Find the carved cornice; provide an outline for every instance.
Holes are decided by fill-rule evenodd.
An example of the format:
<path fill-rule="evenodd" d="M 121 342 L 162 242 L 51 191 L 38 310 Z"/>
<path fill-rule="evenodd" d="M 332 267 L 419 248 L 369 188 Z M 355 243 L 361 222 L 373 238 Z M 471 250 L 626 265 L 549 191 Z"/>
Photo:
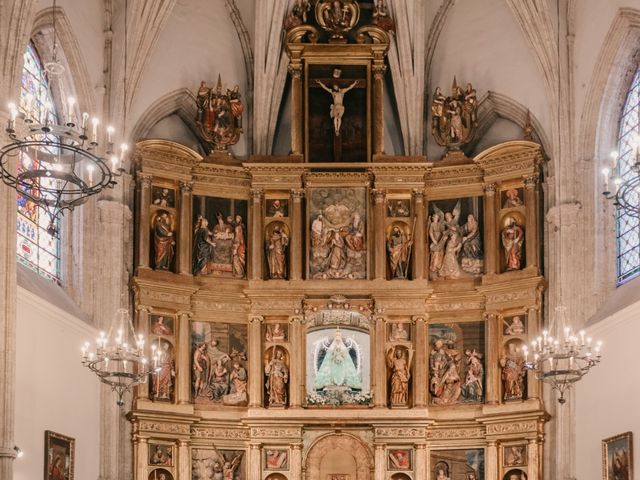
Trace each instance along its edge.
<path fill-rule="evenodd" d="M 426 436 L 427 429 L 423 427 L 375 427 L 375 435 L 376 439 L 402 439 L 406 438 L 417 439 L 424 439 Z"/>
<path fill-rule="evenodd" d="M 534 420 L 529 421 L 511 422 L 506 423 L 490 424 L 486 425 L 486 431 L 487 435 L 503 435 L 521 433 L 537 433 L 538 429 L 538 422 Z"/>
<path fill-rule="evenodd" d="M 342 186 L 361 187 L 367 187 L 371 186 L 373 175 L 369 172 L 350 172 L 337 171 L 333 172 L 310 172 L 304 173 L 303 177 L 304 185 L 308 187 L 338 187 Z"/>
<path fill-rule="evenodd" d="M 466 439 L 482 438 L 484 436 L 485 432 L 484 428 L 480 427 L 471 427 L 467 428 L 428 429 L 427 433 L 427 438 L 430 440 L 443 440 Z"/>
<path fill-rule="evenodd" d="M 198 426 L 191 427 L 191 434 L 193 438 L 200 439 L 231 440 L 249 440 L 249 429 L 212 427 Z"/>
<path fill-rule="evenodd" d="M 191 428 L 189 424 L 178 423 L 145 421 L 141 421 L 138 425 L 138 432 L 154 432 L 172 434 L 180 434 L 189 435 L 191 432 Z"/>
<path fill-rule="evenodd" d="M 297 439 L 302 437 L 302 429 L 295 427 L 252 427 L 250 431 L 252 440 L 257 438 L 262 439 Z"/>

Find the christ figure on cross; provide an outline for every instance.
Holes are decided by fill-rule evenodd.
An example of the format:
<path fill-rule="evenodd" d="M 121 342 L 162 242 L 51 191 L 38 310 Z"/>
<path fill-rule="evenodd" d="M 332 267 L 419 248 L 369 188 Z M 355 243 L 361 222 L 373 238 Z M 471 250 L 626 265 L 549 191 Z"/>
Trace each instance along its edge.
<path fill-rule="evenodd" d="M 344 96 L 348 91 L 352 89 L 357 85 L 358 81 L 354 81 L 351 85 L 345 88 L 339 88 L 339 85 L 335 84 L 330 88 L 319 80 L 315 80 L 321 87 L 333 96 L 333 103 L 330 109 L 330 115 L 333 120 L 335 135 L 336 137 L 340 136 L 342 120 L 345 111 L 344 102 Z"/>

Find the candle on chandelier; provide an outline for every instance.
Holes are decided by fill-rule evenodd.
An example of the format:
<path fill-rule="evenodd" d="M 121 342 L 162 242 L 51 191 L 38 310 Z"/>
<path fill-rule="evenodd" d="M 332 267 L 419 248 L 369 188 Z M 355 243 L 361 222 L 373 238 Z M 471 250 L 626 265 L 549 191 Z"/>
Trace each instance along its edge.
<path fill-rule="evenodd" d="M 618 154 L 618 152 L 614 150 L 614 151 L 611 152 L 610 156 L 612 160 L 612 166 L 613 170 L 615 170 L 617 166 Z"/>
<path fill-rule="evenodd" d="M 67 100 L 68 107 L 67 116 L 67 125 L 71 126 L 74 125 L 74 108 L 76 101 L 74 97 L 69 97 Z"/>
<path fill-rule="evenodd" d="M 87 112 L 83 112 L 82 117 L 81 129 L 85 130 L 87 126 L 87 122 L 89 118 L 89 114 Z"/>
<path fill-rule="evenodd" d="M 117 168 L 119 162 L 119 158 L 115 155 L 112 155 L 111 158 L 112 167 L 112 171 L 115 171 Z"/>
<path fill-rule="evenodd" d="M 120 147 L 121 151 L 120 157 L 121 155 L 121 160 L 124 160 L 124 157 L 126 153 L 128 150 L 128 146 L 126 143 L 122 143 Z"/>
<path fill-rule="evenodd" d="M 113 126 L 108 126 L 107 129 L 107 143 L 110 144 L 112 143 L 112 137 L 115 130 Z"/>
<path fill-rule="evenodd" d="M 93 118 L 92 119 L 92 143 L 97 144 L 97 128 L 99 124 L 99 119 L 95 117 Z"/>
<path fill-rule="evenodd" d="M 8 106 L 9 111 L 11 120 L 11 122 L 15 122 L 16 118 L 18 113 L 16 105 L 13 103 L 9 103 Z"/>
<path fill-rule="evenodd" d="M 617 193 L 620 186 L 622 182 L 622 179 L 618 177 L 616 177 L 613 182 L 614 184 L 614 193 Z"/>

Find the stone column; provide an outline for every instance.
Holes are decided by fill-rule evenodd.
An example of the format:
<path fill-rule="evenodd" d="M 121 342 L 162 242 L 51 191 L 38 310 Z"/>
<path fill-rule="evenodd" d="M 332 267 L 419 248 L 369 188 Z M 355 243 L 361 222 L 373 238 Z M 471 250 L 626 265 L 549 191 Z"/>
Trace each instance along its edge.
<path fill-rule="evenodd" d="M 289 280 L 298 280 L 302 279 L 303 262 L 302 261 L 304 253 L 303 243 L 305 226 L 304 225 L 302 206 L 302 200 L 304 197 L 304 189 L 293 189 L 291 192 L 291 201 L 293 206 L 292 210 L 291 225 L 290 254 L 290 271 Z"/>
<path fill-rule="evenodd" d="M 416 444 L 415 447 L 415 459 L 414 470 L 415 474 L 414 479 L 417 480 L 429 480 L 430 478 L 429 472 L 427 464 L 427 452 L 425 444 Z"/>
<path fill-rule="evenodd" d="M 540 315 L 538 307 L 530 307 L 527 312 L 527 326 L 530 339 L 539 336 L 541 330 L 540 325 Z M 527 373 L 527 397 L 531 399 L 537 399 L 541 398 L 541 381 L 537 380 L 534 372 L 529 370 Z"/>
<path fill-rule="evenodd" d="M 302 83 L 302 65 L 299 59 L 295 61 L 292 59 L 288 67 L 288 70 L 291 76 L 292 108 L 291 106 L 291 151 L 293 155 L 304 155 L 303 140 L 303 100 L 304 102 Z"/>
<path fill-rule="evenodd" d="M 375 444 L 374 459 L 375 465 L 375 469 L 374 480 L 385 480 L 386 476 L 386 448 L 385 444 Z"/>
<path fill-rule="evenodd" d="M 261 450 L 261 445 L 253 443 L 249 446 L 250 448 L 247 469 L 248 474 L 247 476 L 248 480 L 262 480 Z"/>
<path fill-rule="evenodd" d="M 385 345 L 385 329 L 386 325 L 385 318 L 379 313 L 374 319 L 375 330 L 373 337 L 373 349 L 374 353 L 373 372 L 372 380 L 373 380 L 374 407 L 378 408 L 387 408 L 386 378 Z"/>
<path fill-rule="evenodd" d="M 304 364 L 303 345 L 301 317 L 297 316 L 293 316 L 289 318 L 289 338 L 290 344 L 295 347 L 290 351 L 289 398 L 289 403 L 290 407 L 295 408 L 301 407 L 303 401 L 304 383 Z"/>
<path fill-rule="evenodd" d="M 498 452 L 497 443 L 495 440 L 491 440 L 488 442 L 488 446 L 486 450 L 485 467 L 485 479 L 499 479 L 498 473 L 499 469 L 498 462 Z"/>
<path fill-rule="evenodd" d="M 414 316 L 413 320 L 415 336 L 415 346 L 413 374 L 413 383 L 414 407 L 424 407 L 427 405 L 428 377 L 428 360 L 427 356 L 428 348 L 427 319 L 425 316 Z"/>
<path fill-rule="evenodd" d="M 374 269 L 374 279 L 386 279 L 386 262 L 385 239 L 385 231 L 384 227 L 385 213 L 385 200 L 386 194 L 385 190 L 375 189 L 372 192 L 374 203 Z"/>
<path fill-rule="evenodd" d="M 373 107 L 374 111 L 373 126 L 373 154 L 384 154 L 384 116 L 383 101 L 384 77 L 386 70 L 386 65 L 377 63 L 372 66 L 372 71 L 374 76 L 373 95 Z"/>
<path fill-rule="evenodd" d="M 290 469 L 291 475 L 290 480 L 301 480 L 302 476 L 302 444 L 298 443 L 291 444 L 290 457 Z"/>
<path fill-rule="evenodd" d="M 499 367 L 501 345 L 500 316 L 493 312 L 486 312 L 484 316 L 486 323 L 487 330 L 486 353 L 486 360 L 485 371 L 487 372 L 486 383 L 486 398 L 485 400 L 487 404 L 495 404 L 500 403 L 500 365 Z"/>
<path fill-rule="evenodd" d="M 263 383 L 264 376 L 262 366 L 262 347 L 261 334 L 263 319 L 261 316 L 252 316 L 250 320 L 248 337 L 249 335 L 249 377 L 248 381 L 249 387 L 249 408 L 261 408 L 263 405 L 262 399 Z"/>
<path fill-rule="evenodd" d="M 178 245 L 178 267 L 177 272 L 181 274 L 192 274 L 191 268 L 192 222 L 192 194 L 193 182 L 180 182 L 180 194 L 181 192 Z"/>
<path fill-rule="evenodd" d="M 191 460 L 189 450 L 189 443 L 184 440 L 179 440 L 178 445 L 178 474 L 177 479 L 187 479 L 191 478 Z M 144 480 L 144 477 L 141 478 Z"/>
<path fill-rule="evenodd" d="M 542 478 L 540 467 L 539 445 L 538 440 L 534 438 L 535 439 L 529 439 L 527 450 L 528 478 L 530 480 L 541 480 Z"/>
<path fill-rule="evenodd" d="M 139 197 L 138 220 L 139 237 L 138 244 L 138 267 L 145 268 L 149 268 L 150 264 L 150 215 L 151 195 L 152 175 L 144 173 L 138 173 L 139 185 Z"/>
<path fill-rule="evenodd" d="M 178 314 L 178 333 L 177 337 L 178 353 L 176 361 L 176 377 L 177 383 L 176 400 L 178 404 L 190 404 L 191 367 L 190 369 L 191 355 L 190 326 L 190 320 L 192 316 L 191 312 L 180 311 Z"/>
<path fill-rule="evenodd" d="M 526 218 L 525 233 L 526 267 L 538 267 L 539 263 L 538 254 L 539 250 L 537 230 L 538 221 L 537 218 L 537 190 L 538 176 L 529 176 L 524 179 L 525 189 L 525 206 Z"/>
<path fill-rule="evenodd" d="M 147 438 L 141 437 L 138 436 L 133 446 L 134 470 L 136 473 L 136 478 L 143 479 L 147 478 L 145 474 L 146 474 L 146 468 L 148 461 L 148 445 Z"/>
<path fill-rule="evenodd" d="M 498 256 L 497 236 L 496 213 L 496 200 L 495 196 L 496 190 L 496 186 L 494 183 L 484 184 L 484 224 L 485 246 L 485 274 L 494 274 L 498 272 L 498 264 L 497 260 Z"/>
<path fill-rule="evenodd" d="M 149 307 L 141 305 L 136 306 L 137 320 L 137 332 L 143 336 L 147 344 L 146 347 L 148 352 L 150 352 L 151 342 L 149 338 Z M 147 381 L 144 383 L 138 385 L 137 390 L 137 399 L 140 400 L 149 398 L 149 384 L 150 376 L 148 376 Z M 147 358 L 150 360 L 149 355 Z"/>
<path fill-rule="evenodd" d="M 425 264 L 426 266 L 425 255 L 426 246 L 425 237 L 425 226 L 426 216 L 425 211 L 424 190 L 414 190 L 413 195 L 415 223 L 415 230 L 412 234 L 413 244 L 413 258 L 412 262 L 413 272 L 412 278 L 419 280 L 425 278 Z"/>
<path fill-rule="evenodd" d="M 263 267 L 264 259 L 263 257 L 264 245 L 262 233 L 263 229 L 263 216 L 262 211 L 263 189 L 251 189 L 252 198 L 251 219 L 251 242 L 250 246 L 251 252 L 251 280 L 261 280 L 263 277 Z"/>

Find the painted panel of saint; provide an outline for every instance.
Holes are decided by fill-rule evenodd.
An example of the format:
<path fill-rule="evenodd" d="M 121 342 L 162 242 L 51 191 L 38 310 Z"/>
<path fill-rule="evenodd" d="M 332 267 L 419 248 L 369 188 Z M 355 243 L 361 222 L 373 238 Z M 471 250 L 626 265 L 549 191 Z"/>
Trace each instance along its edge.
<path fill-rule="evenodd" d="M 157 186 L 153 186 L 152 191 L 152 204 L 158 207 L 165 208 L 175 208 L 175 190 L 169 188 Z"/>
<path fill-rule="evenodd" d="M 195 196 L 194 201 L 194 231 L 192 271 L 194 275 L 214 275 L 238 278 L 246 278 L 247 240 L 246 220 L 247 216 L 247 201 L 212 197 Z"/>
<path fill-rule="evenodd" d="M 175 352 L 175 348 L 171 342 L 163 338 L 158 338 L 151 341 L 151 347 L 157 354 L 159 359 L 158 366 L 158 371 L 150 376 L 151 380 L 150 385 L 150 398 L 155 401 L 173 401 L 175 389 L 175 375 L 176 371 L 175 362 L 176 357 Z"/>
<path fill-rule="evenodd" d="M 405 218 L 410 217 L 410 199 L 389 199 L 387 202 L 387 216 L 394 218 Z"/>
<path fill-rule="evenodd" d="M 506 336 L 523 335 L 527 333 L 527 318 L 526 314 L 522 313 L 522 314 L 504 317 L 503 320 L 504 335 Z"/>
<path fill-rule="evenodd" d="M 365 279 L 367 274 L 367 238 L 366 217 L 367 213 L 366 188 L 315 188 L 310 191 L 309 212 L 310 231 L 309 254 L 309 277 L 315 279 Z"/>
<path fill-rule="evenodd" d="M 519 466 L 527 466 L 527 445 L 517 445 L 515 446 L 503 446 L 503 462 L 504 466 L 508 467 Z"/>
<path fill-rule="evenodd" d="M 266 199 L 266 217 L 273 218 L 285 218 L 289 216 L 288 209 L 288 199 Z"/>
<path fill-rule="evenodd" d="M 524 196 L 523 188 L 510 188 L 501 192 L 501 208 L 509 208 L 524 207 Z"/>
<path fill-rule="evenodd" d="M 388 451 L 387 470 L 393 471 L 396 470 L 410 470 L 413 468 L 412 461 L 412 449 L 392 449 Z"/>
<path fill-rule="evenodd" d="M 214 447 L 211 449 L 197 448 L 192 449 L 192 480 L 245 480 L 246 476 L 246 469 L 245 452 L 242 450 L 219 450 Z"/>
<path fill-rule="evenodd" d="M 484 399 L 485 370 L 484 361 L 485 325 L 483 321 L 446 324 L 433 324 L 429 326 L 430 345 L 429 372 L 429 389 L 431 401 L 434 405 L 450 405 L 458 403 L 482 403 Z"/>
<path fill-rule="evenodd" d="M 471 277 L 481 275 L 484 270 L 483 235 L 482 230 L 483 220 L 482 197 L 467 197 L 462 199 L 446 200 L 435 200 L 429 203 L 428 239 L 430 254 L 429 276 L 431 280 L 455 279 Z"/>
<path fill-rule="evenodd" d="M 368 404 L 370 397 L 370 341 L 368 333 L 336 326 L 329 328 L 321 328 L 307 333 L 307 403 L 313 405 Z"/>
<path fill-rule="evenodd" d="M 174 319 L 172 316 L 164 315 L 150 315 L 149 324 L 149 330 L 150 334 L 158 336 L 170 336 L 174 335 Z"/>
<path fill-rule="evenodd" d="M 171 445 L 149 443 L 148 447 L 149 449 L 149 465 L 164 466 L 173 466 L 173 451 Z"/>
<path fill-rule="evenodd" d="M 431 451 L 431 474 L 430 478 L 437 480 L 452 480 L 456 479 L 467 480 L 485 480 L 484 472 L 485 468 L 484 463 L 484 449 L 469 449 L 465 450 Z"/>
<path fill-rule="evenodd" d="M 216 405 L 245 406 L 248 401 L 247 385 L 248 381 L 247 364 L 247 325 L 222 323 L 198 322 L 191 322 L 192 382 L 192 394 L 195 404 L 206 405 Z"/>

